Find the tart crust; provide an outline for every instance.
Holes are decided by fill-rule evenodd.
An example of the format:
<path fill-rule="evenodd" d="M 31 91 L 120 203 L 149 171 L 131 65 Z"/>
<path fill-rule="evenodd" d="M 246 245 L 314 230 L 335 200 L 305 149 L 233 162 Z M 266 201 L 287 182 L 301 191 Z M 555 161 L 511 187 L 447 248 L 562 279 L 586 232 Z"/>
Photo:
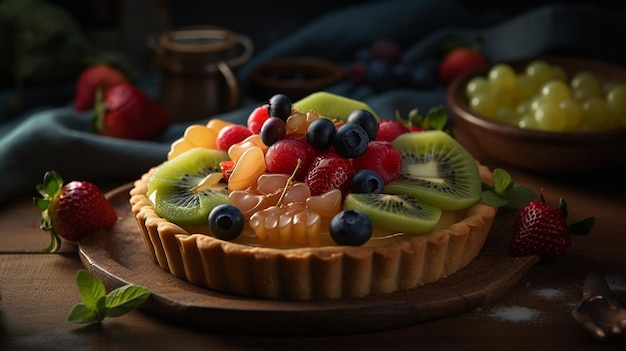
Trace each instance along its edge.
<path fill-rule="evenodd" d="M 191 233 L 156 214 L 150 201 L 146 194 L 150 177 L 158 167 L 154 167 L 137 180 L 130 192 L 130 202 L 132 210 L 149 251 L 158 265 L 178 278 L 224 293 L 260 298 L 296 300 L 352 298 L 412 289 L 447 277 L 466 267 L 480 252 L 491 228 L 496 215 L 497 209 L 480 201 L 463 212 L 458 221 L 449 226 L 424 235 L 412 236 L 380 246 L 328 246 L 285 249 L 253 246 L 225 241 L 203 234 Z M 481 177 L 485 182 L 491 182 L 492 175 L 486 167 L 479 165 Z"/>

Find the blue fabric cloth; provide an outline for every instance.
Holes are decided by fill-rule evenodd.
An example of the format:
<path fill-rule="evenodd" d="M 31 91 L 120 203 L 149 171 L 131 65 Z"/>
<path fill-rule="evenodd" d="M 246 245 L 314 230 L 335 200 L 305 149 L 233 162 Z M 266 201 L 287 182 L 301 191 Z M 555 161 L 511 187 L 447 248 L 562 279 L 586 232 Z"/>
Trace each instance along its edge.
<path fill-rule="evenodd" d="M 337 11 L 320 18 L 256 54 L 238 73 L 244 89 L 249 87 L 248 75 L 255 65 L 268 59 L 285 56 L 314 56 L 326 58 L 345 65 L 353 60 L 355 52 L 378 38 L 394 39 L 405 48 L 403 59 L 410 64 L 439 53 L 441 41 L 452 36 L 471 41 L 480 35 L 484 40 L 484 52 L 491 61 L 522 59 L 550 54 L 569 55 L 598 59 L 619 64 L 626 63 L 626 49 L 623 35 L 626 31 L 626 12 L 599 8 L 589 5 L 547 5 L 510 17 L 498 13 L 476 14 L 452 0 L 397 0 L 374 2 Z M 175 123 L 153 141 L 136 141 L 102 137 L 89 132 L 91 112 L 77 113 L 72 109 L 73 83 L 31 93 L 26 97 L 27 107 L 15 110 L 10 104 L 12 92 L 0 93 L 0 206 L 18 198 L 31 198 L 35 193 L 35 185 L 42 182 L 46 170 L 56 170 L 67 180 L 79 179 L 93 181 L 129 181 L 137 178 L 151 167 L 165 160 L 171 142 L 180 137 L 189 123 Z M 383 118 L 394 118 L 395 110 L 405 113 L 416 107 L 423 111 L 445 103 L 445 91 L 443 87 L 427 90 L 399 89 L 377 92 L 366 87 L 356 88 L 345 80 L 325 90 L 367 102 Z M 242 107 L 230 112 L 201 119 L 197 122 L 204 123 L 211 117 L 215 117 L 242 124 L 259 100 L 245 95 Z M 137 84 L 152 96 L 156 94 L 159 81 L 156 73 L 139 79 Z"/>

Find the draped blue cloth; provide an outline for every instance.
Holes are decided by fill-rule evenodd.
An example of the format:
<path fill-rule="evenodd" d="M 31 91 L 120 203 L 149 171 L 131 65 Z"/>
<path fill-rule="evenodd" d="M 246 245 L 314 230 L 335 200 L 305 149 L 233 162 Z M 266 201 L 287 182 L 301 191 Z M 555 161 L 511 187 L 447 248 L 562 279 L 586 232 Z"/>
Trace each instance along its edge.
<path fill-rule="evenodd" d="M 545 55 L 571 55 L 622 64 L 626 63 L 626 12 L 587 5 L 548 4 L 513 16 L 496 13 L 477 14 L 457 2 L 449 0 L 396 0 L 369 3 L 332 12 L 310 23 L 257 53 L 238 73 L 243 89 L 250 88 L 249 74 L 254 66 L 268 59 L 287 56 L 315 56 L 328 59 L 346 66 L 354 60 L 355 52 L 379 38 L 393 39 L 404 47 L 403 58 L 407 63 L 414 63 L 440 53 L 442 40 L 454 36 L 470 42 L 480 36 L 484 41 L 483 52 L 492 62 L 530 58 Z M 213 117 L 244 124 L 251 110 L 262 101 L 246 95 L 240 108 L 223 114 L 199 117 L 197 121 L 172 124 L 163 134 L 150 141 L 136 141 L 99 136 L 88 131 L 92 112 L 76 113 L 72 106 L 74 82 L 64 85 L 27 91 L 25 107 L 17 109 L 11 106 L 12 91 L 0 92 L 0 206 L 17 199 L 30 198 L 35 194 L 35 185 L 42 182 L 46 170 L 57 170 L 66 180 L 113 181 L 129 181 L 137 178 L 151 167 L 165 160 L 171 142 L 179 138 L 190 123 L 205 123 Z M 379 92 L 365 87 L 355 88 L 347 79 L 325 90 L 367 102 L 383 118 L 394 118 L 395 110 L 405 113 L 414 108 L 426 111 L 432 107 L 445 104 L 445 87 L 424 90 L 400 88 Z M 158 72 L 139 78 L 137 84 L 151 96 L 156 96 L 159 82 Z"/>

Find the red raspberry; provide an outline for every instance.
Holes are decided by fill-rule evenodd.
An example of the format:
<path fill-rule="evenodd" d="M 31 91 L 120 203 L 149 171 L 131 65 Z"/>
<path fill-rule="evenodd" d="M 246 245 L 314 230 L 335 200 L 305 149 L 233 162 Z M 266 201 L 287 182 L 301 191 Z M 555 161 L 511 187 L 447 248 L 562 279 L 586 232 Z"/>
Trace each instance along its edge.
<path fill-rule="evenodd" d="M 375 140 L 380 141 L 386 141 L 390 142 L 394 140 L 398 135 L 409 132 L 409 129 L 403 124 L 399 121 L 395 120 L 379 120 L 379 129 Z"/>
<path fill-rule="evenodd" d="M 262 126 L 265 121 L 271 116 L 269 116 L 268 103 L 263 105 L 259 106 L 252 111 L 247 120 L 247 126 L 253 134 L 259 134 Z"/>
<path fill-rule="evenodd" d="M 402 169 L 402 160 L 399 152 L 390 142 L 384 141 L 373 141 L 368 144 L 366 151 L 360 156 L 352 160 L 352 163 L 355 173 L 363 169 L 371 169 L 380 175 L 385 184 L 399 177 Z"/>
<path fill-rule="evenodd" d="M 310 163 L 305 145 L 298 141 L 291 139 L 282 139 L 271 145 L 267 150 L 265 156 L 265 161 L 267 166 L 267 170 L 272 173 L 292 174 L 296 167 L 299 158 L 301 161 L 301 165 L 294 178 L 299 181 L 303 181 L 307 171 L 307 165 Z"/>
<path fill-rule="evenodd" d="M 354 173 L 351 160 L 343 157 L 333 152 L 324 152 L 316 157 L 311 164 L 304 180 L 309 187 L 312 195 L 320 195 L 334 189 L 338 189 L 345 193 L 348 189 Z"/>
<path fill-rule="evenodd" d="M 216 140 L 217 148 L 221 150 L 227 151 L 233 144 L 238 143 L 249 137 L 252 133 L 248 128 L 242 125 L 234 124 L 222 128 L 219 132 Z"/>

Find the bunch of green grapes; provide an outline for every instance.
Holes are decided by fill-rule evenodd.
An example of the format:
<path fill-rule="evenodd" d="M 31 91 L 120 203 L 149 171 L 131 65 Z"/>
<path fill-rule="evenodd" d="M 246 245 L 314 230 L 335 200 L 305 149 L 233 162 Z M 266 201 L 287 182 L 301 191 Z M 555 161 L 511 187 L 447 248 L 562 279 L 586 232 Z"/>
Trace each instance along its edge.
<path fill-rule="evenodd" d="M 540 60 L 535 60 L 528 63 L 523 71 L 517 72 L 508 64 L 500 63 L 493 66 L 486 76 L 477 76 L 469 81 L 465 88 L 465 92 L 471 110 L 479 115 L 523 128 L 557 132 L 573 132 L 596 131 L 626 128 L 626 83 L 602 83 L 598 76 L 588 71 L 580 70 L 569 78 L 563 67 Z"/>

